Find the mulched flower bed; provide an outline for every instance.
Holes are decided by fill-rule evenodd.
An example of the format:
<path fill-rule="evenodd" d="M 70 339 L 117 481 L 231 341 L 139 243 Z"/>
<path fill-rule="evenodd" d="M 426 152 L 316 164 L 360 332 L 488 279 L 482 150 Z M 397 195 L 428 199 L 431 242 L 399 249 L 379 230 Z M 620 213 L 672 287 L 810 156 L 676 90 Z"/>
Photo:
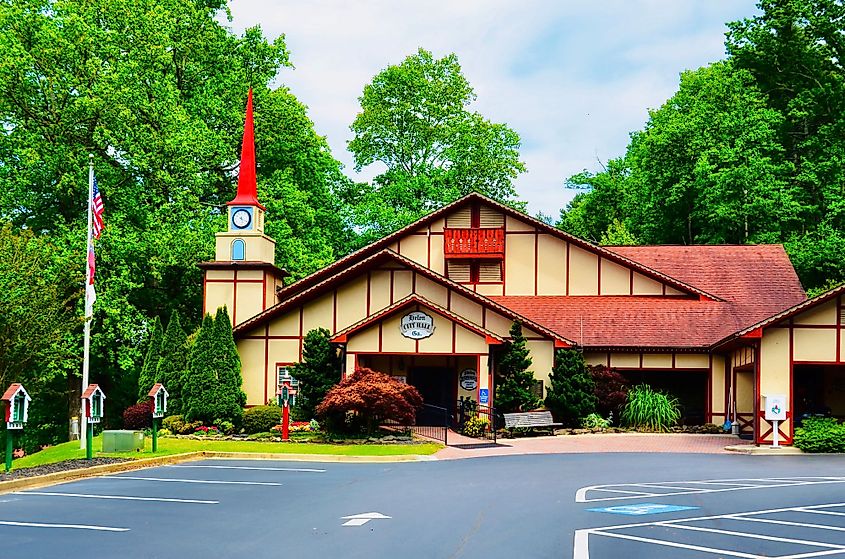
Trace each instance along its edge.
<path fill-rule="evenodd" d="M 0 481 L 19 479 L 24 478 L 48 474 L 108 464 L 119 463 L 129 461 L 125 458 L 119 458 L 99 457 L 91 460 L 83 459 L 75 459 L 32 467 L 13 470 L 7 474 L 0 471 Z"/>

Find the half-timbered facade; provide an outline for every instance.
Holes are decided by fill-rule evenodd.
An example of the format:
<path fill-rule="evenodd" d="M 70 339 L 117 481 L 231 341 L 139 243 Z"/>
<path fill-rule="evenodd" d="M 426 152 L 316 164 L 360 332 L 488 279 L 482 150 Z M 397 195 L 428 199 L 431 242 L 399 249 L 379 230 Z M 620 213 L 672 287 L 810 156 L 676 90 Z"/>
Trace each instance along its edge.
<path fill-rule="evenodd" d="M 263 404 L 272 398 L 289 367 L 302 359 L 303 339 L 311 329 L 326 328 L 345 359 L 339 378 L 361 365 L 389 373 L 417 386 L 428 403 L 448 406 L 462 397 L 494 405 L 496 356 L 514 321 L 521 321 L 531 354 L 538 395 L 547 387 L 556 348 L 579 347 L 588 363 L 613 367 L 634 382 L 646 382 L 679 396 L 688 422 L 736 422 L 760 442 L 770 440 L 772 428 L 762 416 L 762 397 L 767 394 L 787 394 L 789 419 L 780 425 L 782 440 L 791 441 L 794 417 L 813 412 L 845 416 L 845 384 L 842 288 L 808 301 L 782 245 L 602 247 L 578 238 L 476 193 L 465 197 L 293 284 L 283 285 L 286 273 L 275 266 L 274 241 L 263 233 L 264 209 L 256 198 L 250 100 L 237 196 L 229 205 L 227 232 L 218 233 L 215 261 L 204 263 L 204 311 L 227 306 L 233 319 L 249 405 Z"/>

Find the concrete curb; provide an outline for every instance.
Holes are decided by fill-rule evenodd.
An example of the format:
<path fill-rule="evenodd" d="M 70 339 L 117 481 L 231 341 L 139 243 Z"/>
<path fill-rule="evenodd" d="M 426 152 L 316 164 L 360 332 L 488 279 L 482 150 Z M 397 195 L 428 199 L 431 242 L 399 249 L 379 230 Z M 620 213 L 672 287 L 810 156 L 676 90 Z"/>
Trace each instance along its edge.
<path fill-rule="evenodd" d="M 743 454 L 752 455 L 781 456 L 797 456 L 804 455 L 803 451 L 793 446 L 780 446 L 776 448 L 769 446 L 759 446 L 749 444 L 745 445 L 734 445 L 726 446 L 725 450 L 732 452 Z"/>
<path fill-rule="evenodd" d="M 129 471 L 191 460 L 202 457 L 202 452 L 192 452 L 151 458 L 133 459 L 124 462 L 95 466 L 12 480 L 0 482 L 0 494 L 26 489 L 30 489 L 68 482 L 80 479 L 125 471 Z"/>
<path fill-rule="evenodd" d="M 81 479 L 160 466 L 204 458 L 269 460 L 286 461 L 339 463 L 393 463 L 438 460 L 432 455 L 405 455 L 361 456 L 305 454 L 254 453 L 241 452 L 198 451 L 150 458 L 132 459 L 125 462 L 95 466 L 0 482 L 0 494 L 59 484 Z"/>

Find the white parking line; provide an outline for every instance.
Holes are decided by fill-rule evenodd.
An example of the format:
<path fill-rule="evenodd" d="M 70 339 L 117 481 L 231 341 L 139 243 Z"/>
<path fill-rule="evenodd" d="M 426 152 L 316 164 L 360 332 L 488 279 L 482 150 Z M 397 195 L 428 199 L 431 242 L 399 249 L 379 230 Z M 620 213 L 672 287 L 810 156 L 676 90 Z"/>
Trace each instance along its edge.
<path fill-rule="evenodd" d="M 143 477 L 129 476 L 102 476 L 108 479 L 133 480 L 137 480 L 161 482 L 186 483 L 211 484 L 253 485 L 264 486 L 281 486 L 281 483 L 269 482 L 237 481 L 206 480 L 186 479 L 164 478 Z"/>
<path fill-rule="evenodd" d="M 77 529 L 98 531 L 117 532 L 125 532 L 131 530 L 128 528 L 121 528 L 100 526 L 88 525 L 62 524 L 56 524 L 27 522 L 5 521 L 0 520 L 0 525 L 10 526 L 25 527 L 51 528 Z"/>
<path fill-rule="evenodd" d="M 751 478 L 652 482 L 607 484 L 582 487 L 576 491 L 575 502 L 580 503 L 641 498 L 656 496 L 652 491 L 658 488 L 677 489 L 677 491 L 661 493 L 658 496 L 665 497 L 679 495 L 685 495 L 788 487 L 808 485 L 845 483 L 845 477 L 826 476 L 822 477 L 773 478 Z M 592 491 L 631 493 L 627 496 L 591 497 L 587 494 Z M 708 488 L 704 487 L 677 487 L 692 484 L 732 485 L 727 487 Z"/>
<path fill-rule="evenodd" d="M 176 498 L 166 498 L 144 497 L 131 496 L 109 495 L 86 494 L 53 492 L 48 492 L 29 491 L 25 492 L 16 492 L 13 494 L 20 495 L 49 496 L 82 498 L 141 501 L 147 501 L 177 503 L 202 504 L 219 504 L 219 501 L 213 500 L 180 499 Z"/>
<path fill-rule="evenodd" d="M 661 539 L 619 532 L 619 531 L 645 527 L 657 527 L 711 533 L 734 538 L 740 541 L 744 539 L 753 539 L 784 543 L 822 549 L 778 557 L 778 559 L 805 559 L 833 555 L 845 554 L 845 543 L 787 538 L 749 532 L 711 528 L 690 524 L 716 520 L 733 520 L 775 524 L 835 531 L 845 531 L 844 527 L 779 520 L 758 517 L 765 515 L 785 512 L 839 515 L 845 515 L 845 513 L 825 509 L 845 507 L 845 503 L 833 503 L 829 504 L 761 510 L 755 511 L 650 522 L 642 522 L 576 530 L 574 540 L 574 559 L 589 559 L 589 539 L 591 535 L 639 542 L 645 544 L 691 550 L 716 555 L 759 559 L 762 555 L 744 552 L 741 548 L 743 544 L 730 545 L 741 549 L 722 549 L 673 541 L 667 532 L 661 533 L 666 539 Z"/>
<path fill-rule="evenodd" d="M 273 471 L 296 472 L 319 473 L 323 473 L 327 471 L 324 469 L 302 468 L 268 467 L 238 466 L 216 465 L 170 465 L 171 468 L 199 468 L 222 469 L 245 470 Z"/>

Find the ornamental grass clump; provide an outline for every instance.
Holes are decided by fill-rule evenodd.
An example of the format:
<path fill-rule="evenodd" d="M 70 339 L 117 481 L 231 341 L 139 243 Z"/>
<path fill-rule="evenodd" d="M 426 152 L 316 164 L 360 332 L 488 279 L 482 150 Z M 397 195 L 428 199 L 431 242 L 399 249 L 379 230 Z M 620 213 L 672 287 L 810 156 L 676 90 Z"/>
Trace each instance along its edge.
<path fill-rule="evenodd" d="M 680 420 L 680 412 L 677 399 L 661 392 L 653 390 L 650 386 L 642 384 L 636 386 L 629 390 L 626 403 L 621 416 L 622 425 L 636 429 L 657 432 L 666 432 Z"/>

